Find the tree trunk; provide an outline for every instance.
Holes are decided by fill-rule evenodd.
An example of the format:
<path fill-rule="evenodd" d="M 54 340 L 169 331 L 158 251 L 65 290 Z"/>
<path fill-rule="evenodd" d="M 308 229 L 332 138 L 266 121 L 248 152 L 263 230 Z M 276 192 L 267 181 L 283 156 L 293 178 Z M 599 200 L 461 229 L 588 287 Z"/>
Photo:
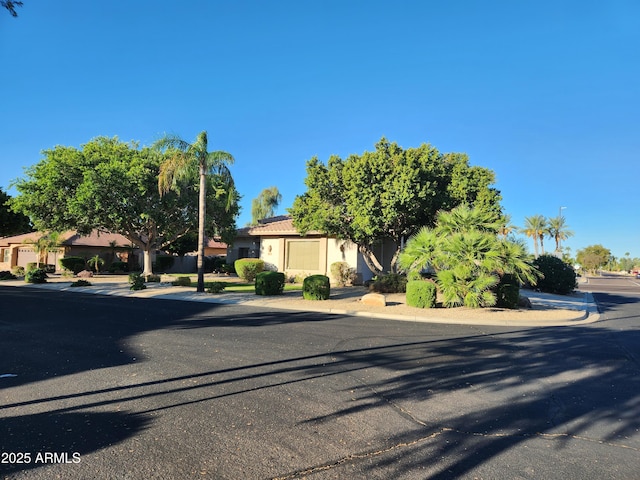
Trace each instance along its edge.
<path fill-rule="evenodd" d="M 153 275 L 152 264 L 152 250 L 150 244 L 146 242 L 143 249 L 143 276 Z"/>
<path fill-rule="evenodd" d="M 365 263 L 370 270 L 375 275 L 381 275 L 384 271 L 382 266 L 378 260 L 375 255 L 368 246 L 364 245 L 358 245 L 358 249 L 363 256 Z"/>
<path fill-rule="evenodd" d="M 402 249 L 402 244 L 397 242 L 397 246 L 395 251 L 391 259 L 390 271 L 393 273 L 397 273 L 397 261 Z"/>
<path fill-rule="evenodd" d="M 206 205 L 206 172 L 204 163 L 201 161 L 200 168 L 199 204 L 198 237 L 197 271 L 197 292 L 204 293 L 204 253 L 205 247 L 204 243 L 205 229 Z"/>

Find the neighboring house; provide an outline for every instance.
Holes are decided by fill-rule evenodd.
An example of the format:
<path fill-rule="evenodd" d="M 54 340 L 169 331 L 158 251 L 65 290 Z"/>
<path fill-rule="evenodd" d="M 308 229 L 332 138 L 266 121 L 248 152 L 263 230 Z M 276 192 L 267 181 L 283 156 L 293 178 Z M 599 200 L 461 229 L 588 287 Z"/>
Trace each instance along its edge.
<path fill-rule="evenodd" d="M 106 260 L 110 264 L 113 260 L 128 261 L 130 255 L 138 256 L 138 249 L 133 247 L 130 241 L 120 234 L 100 233 L 95 229 L 90 235 L 82 236 L 73 231 L 69 231 L 61 234 L 59 246 L 48 251 L 38 260 L 42 264 L 55 265 L 56 270 L 60 270 L 59 260 L 64 257 L 73 256 L 83 257 L 88 259 L 97 255 Z M 5 270 L 10 271 L 12 267 L 17 266 L 25 267 L 29 263 L 38 261 L 37 254 L 31 244 L 44 235 L 40 231 L 15 236 L 0 238 L 0 271 Z"/>
<path fill-rule="evenodd" d="M 331 278 L 331 264 L 335 262 L 347 262 L 355 271 L 360 282 L 372 279 L 373 274 L 367 266 L 356 245 L 349 241 L 340 240 L 317 231 L 309 231 L 304 237 L 294 228 L 292 217 L 285 215 L 261 220 L 258 225 L 239 229 L 232 247 L 227 251 L 227 262 L 231 263 L 240 258 L 259 258 L 289 276 L 319 274 L 327 275 Z M 388 270 L 391 256 L 395 249 L 392 245 L 387 245 L 388 257 L 382 255 L 385 245 L 380 245 L 378 254 L 383 258 L 383 264 Z"/>
<path fill-rule="evenodd" d="M 58 248 L 52 249 L 40 258 L 40 263 L 54 265 L 57 271 L 60 270 L 59 260 L 66 256 L 78 256 L 88 259 L 98 254 L 105 262 L 104 268 L 108 268 L 112 261 L 121 261 L 128 262 L 131 256 L 133 262 L 140 264 L 142 253 L 125 237 L 118 234 L 104 233 L 94 230 L 88 235 L 83 236 L 73 231 L 68 231 L 60 235 L 60 244 Z M 14 236 L 0 238 L 0 271 L 10 271 L 12 267 L 17 266 L 25 267 L 29 262 L 37 263 L 37 255 L 31 244 L 43 235 L 41 231 Z M 195 271 L 196 265 L 195 254 L 182 258 L 176 257 L 175 266 L 168 271 L 184 272 Z M 214 240 L 207 239 L 205 250 L 205 256 L 226 256 L 227 250 L 227 244 Z"/>

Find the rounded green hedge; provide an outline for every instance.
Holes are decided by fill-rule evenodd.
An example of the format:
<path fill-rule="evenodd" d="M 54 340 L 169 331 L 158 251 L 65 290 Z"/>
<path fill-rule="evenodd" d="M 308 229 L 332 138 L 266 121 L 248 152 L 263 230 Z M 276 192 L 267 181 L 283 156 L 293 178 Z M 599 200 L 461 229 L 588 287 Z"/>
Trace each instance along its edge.
<path fill-rule="evenodd" d="M 572 266 L 566 263 L 561 259 L 551 255 L 541 255 L 532 262 L 534 266 L 545 276 L 537 281 L 536 287 L 543 292 L 566 295 L 572 292 L 577 286 L 575 271 Z"/>
<path fill-rule="evenodd" d="M 260 259 L 254 258 L 243 258 L 235 261 L 234 264 L 235 269 L 238 276 L 248 282 L 254 282 L 256 275 L 264 270 L 264 261 Z"/>
<path fill-rule="evenodd" d="M 264 271 L 257 274 L 255 282 L 255 293 L 258 295 L 268 296 L 269 295 L 278 295 L 284 293 L 285 275 L 281 272 Z"/>
<path fill-rule="evenodd" d="M 406 301 L 408 306 L 420 308 L 433 308 L 436 304 L 436 286 L 432 281 L 418 280 L 411 280 L 406 283 Z"/>
<path fill-rule="evenodd" d="M 303 298 L 309 300 L 325 300 L 329 298 L 330 294 L 330 280 L 328 276 L 322 275 L 312 275 L 305 278 L 303 282 Z"/>

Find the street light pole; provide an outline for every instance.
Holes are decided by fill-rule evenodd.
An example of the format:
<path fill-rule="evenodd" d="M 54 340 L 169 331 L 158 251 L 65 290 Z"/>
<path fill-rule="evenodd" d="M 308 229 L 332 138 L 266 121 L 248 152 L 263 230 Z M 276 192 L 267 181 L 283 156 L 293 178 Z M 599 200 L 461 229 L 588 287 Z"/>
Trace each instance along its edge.
<path fill-rule="evenodd" d="M 568 208 L 565 206 L 560 206 L 559 209 L 559 218 L 558 216 L 559 227 L 561 226 L 562 212 L 562 210 Z M 562 253 L 561 244 L 561 239 L 562 238 L 558 237 L 558 254 L 560 259 L 561 257 L 561 251 Z"/>

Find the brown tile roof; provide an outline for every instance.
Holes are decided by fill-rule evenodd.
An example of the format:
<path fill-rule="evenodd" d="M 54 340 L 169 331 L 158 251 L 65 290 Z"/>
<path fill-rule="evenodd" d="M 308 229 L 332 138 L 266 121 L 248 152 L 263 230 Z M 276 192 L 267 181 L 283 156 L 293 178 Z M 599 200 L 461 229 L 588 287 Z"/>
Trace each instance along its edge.
<path fill-rule="evenodd" d="M 288 215 L 284 215 L 261 220 L 260 220 L 258 225 L 246 227 L 237 230 L 237 236 L 273 236 L 296 235 L 300 235 L 296 228 L 293 225 L 292 217 Z M 316 231 L 310 231 L 306 233 L 318 235 L 322 232 Z"/>
<path fill-rule="evenodd" d="M 88 235 L 82 236 L 74 231 L 69 231 L 63 232 L 60 236 L 61 240 L 60 244 L 68 246 L 85 246 L 108 247 L 111 241 L 115 241 L 118 247 L 127 246 L 132 244 L 127 238 L 121 235 L 101 232 L 94 230 Z M 0 238 L 0 246 L 6 246 L 35 241 L 45 234 L 42 232 L 33 232 L 9 237 Z"/>

